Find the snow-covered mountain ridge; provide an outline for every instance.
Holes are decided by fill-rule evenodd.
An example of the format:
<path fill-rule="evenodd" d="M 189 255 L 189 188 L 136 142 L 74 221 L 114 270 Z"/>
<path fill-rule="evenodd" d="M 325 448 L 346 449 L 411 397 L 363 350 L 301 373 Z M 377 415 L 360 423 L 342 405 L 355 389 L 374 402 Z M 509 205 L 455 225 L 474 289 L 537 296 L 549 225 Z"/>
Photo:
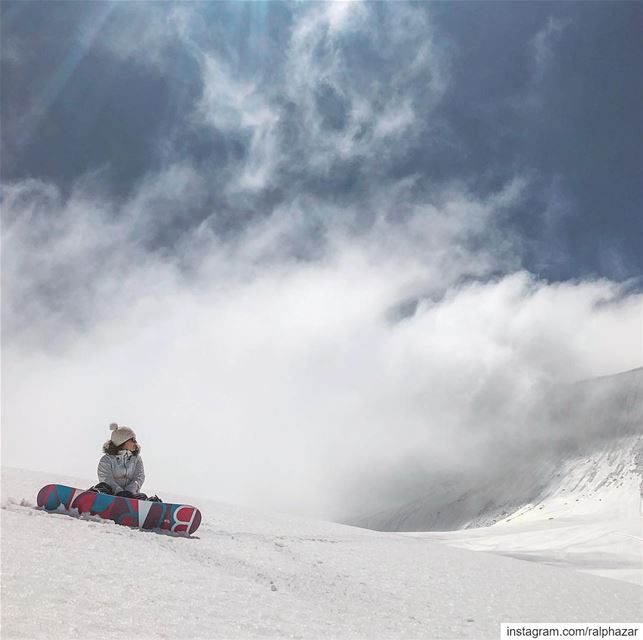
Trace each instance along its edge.
<path fill-rule="evenodd" d="M 493 475 L 477 486 L 469 487 L 458 481 L 436 485 L 422 497 L 407 504 L 359 519 L 354 523 L 380 530 L 407 531 L 408 535 L 436 540 L 455 546 L 556 565 L 643 585 L 643 433 L 643 370 L 639 369 L 624 374 L 577 384 L 559 391 L 546 407 L 546 418 L 574 418 L 576 423 L 554 449 L 536 452 L 532 461 L 521 457 L 509 473 Z M 563 419 L 561 428 L 569 428 Z"/>
<path fill-rule="evenodd" d="M 196 537 L 190 539 L 135 530 L 104 521 L 49 514 L 34 507 L 39 486 L 52 481 L 87 487 L 88 481 L 4 468 L 2 474 L 2 638 L 7 638 L 255 638 L 498 638 L 501 622 L 514 621 L 618 622 L 639 620 L 643 590 L 637 585 L 504 557 L 454 548 L 434 541 L 195 500 L 205 517 Z M 168 495 L 167 500 L 187 500 Z"/>
<path fill-rule="evenodd" d="M 551 482 L 538 501 L 530 502 L 492 526 L 462 529 L 457 531 L 408 534 L 441 541 L 459 547 L 490 552 L 554 565 L 570 567 L 582 571 L 619 579 L 643 585 L 643 513 L 641 509 L 640 476 L 639 470 L 641 438 L 636 436 L 623 439 L 618 447 L 587 458 L 570 460 L 554 473 L 556 482 Z"/>
<path fill-rule="evenodd" d="M 350 524 L 386 531 L 444 531 L 492 525 L 524 510 L 539 509 L 553 497 L 565 493 L 570 507 L 602 511 L 600 493 L 609 487 L 618 486 L 622 488 L 618 499 L 629 504 L 640 504 L 643 482 L 643 368 L 621 374 L 575 384 L 553 390 L 530 408 L 532 429 L 540 429 L 544 434 L 534 439 L 525 451 L 511 452 L 496 473 L 493 469 L 473 481 L 465 469 L 448 477 L 436 476 L 423 495 L 404 504 L 348 520 Z M 641 513 L 638 505 L 634 511 Z"/>

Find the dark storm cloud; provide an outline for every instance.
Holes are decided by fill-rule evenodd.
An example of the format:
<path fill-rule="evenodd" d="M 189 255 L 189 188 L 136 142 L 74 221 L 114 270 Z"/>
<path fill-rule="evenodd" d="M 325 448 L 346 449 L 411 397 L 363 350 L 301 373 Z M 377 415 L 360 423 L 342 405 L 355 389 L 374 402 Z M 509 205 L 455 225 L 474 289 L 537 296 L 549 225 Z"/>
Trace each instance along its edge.
<path fill-rule="evenodd" d="M 123 18 L 123 10 L 114 4 L 98 2 L 45 4 L 3 3 L 3 44 L 8 42 L 11 54 L 2 58 L 2 106 L 3 124 L 2 171 L 4 181 L 13 181 L 28 177 L 50 180 L 66 190 L 78 179 L 89 172 L 99 171 L 107 189 L 119 196 L 127 193 L 143 175 L 159 166 L 161 141 L 171 133 L 177 120 L 183 117 L 198 88 L 198 83 L 189 83 L 189 61 L 168 41 L 164 68 L 150 71 L 150 67 L 127 63 L 105 47 L 103 41 Z M 182 76 L 175 71 L 180 63 Z"/>
<path fill-rule="evenodd" d="M 340 5 L 329 19 L 314 20 L 323 8 L 280 4 L 144 5 L 97 3 L 3 3 L 3 178 L 10 181 L 28 177 L 52 180 L 65 189 L 86 172 L 98 170 L 114 195 L 126 197 L 145 175 L 181 158 L 209 176 L 210 192 L 202 207 L 190 208 L 157 236 L 161 245 L 209 216 L 220 230 L 242 225 L 303 193 L 332 202 L 361 200 L 376 186 L 412 177 L 419 202 L 454 180 L 465 181 L 474 192 L 486 196 L 520 173 L 529 176 L 533 186 L 528 201 L 518 204 L 506 227 L 524 238 L 524 266 L 552 279 L 574 277 L 586 272 L 624 279 L 640 273 L 639 215 L 643 202 L 640 171 L 643 97 L 640 3 L 489 3 L 393 5 L 370 4 L 355 10 L 344 31 Z M 241 199 L 224 193 L 233 173 L 242 171 L 251 183 Z M 244 97 L 226 102 L 216 93 L 232 78 Z M 329 145 L 342 146 L 342 153 L 311 154 L 311 144 L 319 145 L 326 134 Z M 239 111 L 270 112 L 275 122 L 244 120 Z M 209 75 L 214 87 L 210 105 L 203 105 Z M 401 125 L 385 134 L 380 116 Z M 308 25 L 301 31 L 301 17 L 308 12 Z M 193 117 L 200 100 L 203 119 Z M 387 140 L 373 152 L 378 136 Z M 551 207 L 559 207 L 552 226 Z"/>
<path fill-rule="evenodd" d="M 457 160 L 460 170 L 476 177 L 480 189 L 492 187 L 516 170 L 537 172 L 541 186 L 554 185 L 566 202 L 566 215 L 559 215 L 559 224 L 550 232 L 541 215 L 545 202 L 518 211 L 517 226 L 541 242 L 551 241 L 560 245 L 551 265 L 536 265 L 538 271 L 552 278 L 569 277 L 585 272 L 620 278 L 641 274 L 640 213 L 643 204 L 642 169 L 643 154 L 640 141 L 643 136 L 643 84 L 640 79 L 643 68 L 643 8 L 640 3 L 447 3 L 433 5 L 436 24 L 454 41 L 451 89 L 440 106 L 461 145 Z"/>

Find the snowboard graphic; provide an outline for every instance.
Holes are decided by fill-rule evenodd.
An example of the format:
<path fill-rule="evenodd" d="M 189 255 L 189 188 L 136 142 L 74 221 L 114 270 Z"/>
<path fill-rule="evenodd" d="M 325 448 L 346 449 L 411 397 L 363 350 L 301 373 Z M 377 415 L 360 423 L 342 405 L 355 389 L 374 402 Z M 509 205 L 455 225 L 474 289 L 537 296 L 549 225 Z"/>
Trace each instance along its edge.
<path fill-rule="evenodd" d="M 61 485 L 51 484 L 43 487 L 38 493 L 37 504 L 48 511 L 54 511 L 61 505 L 68 509 L 77 509 L 80 514 L 87 513 L 111 520 L 119 524 L 146 530 L 157 529 L 178 533 L 191 534 L 195 532 L 201 523 L 201 512 L 194 506 L 144 501 L 74 488 Z"/>

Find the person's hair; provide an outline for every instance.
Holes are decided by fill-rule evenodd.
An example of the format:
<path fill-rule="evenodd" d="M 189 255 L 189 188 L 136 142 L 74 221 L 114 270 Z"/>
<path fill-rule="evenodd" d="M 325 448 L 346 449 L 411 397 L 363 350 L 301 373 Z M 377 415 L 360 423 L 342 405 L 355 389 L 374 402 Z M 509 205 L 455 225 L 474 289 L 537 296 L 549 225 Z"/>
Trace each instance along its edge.
<path fill-rule="evenodd" d="M 115 445 L 110 439 L 104 443 L 103 448 L 103 452 L 109 455 L 117 455 L 120 450 L 124 448 L 124 443 L 120 446 Z M 134 455 L 138 455 L 141 449 L 139 444 L 137 442 L 136 449 L 131 453 Z"/>

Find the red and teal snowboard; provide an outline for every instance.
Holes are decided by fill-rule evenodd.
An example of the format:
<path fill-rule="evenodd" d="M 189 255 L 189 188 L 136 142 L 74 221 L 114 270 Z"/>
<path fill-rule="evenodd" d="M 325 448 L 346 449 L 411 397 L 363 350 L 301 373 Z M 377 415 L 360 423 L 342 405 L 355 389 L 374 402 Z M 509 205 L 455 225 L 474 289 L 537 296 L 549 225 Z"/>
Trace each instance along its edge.
<path fill-rule="evenodd" d="M 192 506 L 139 500 L 73 488 L 62 485 L 51 484 L 43 487 L 38 493 L 37 504 L 48 511 L 54 511 L 61 505 L 68 509 L 77 509 L 80 514 L 86 513 L 114 521 L 115 523 L 146 530 L 159 529 L 175 533 L 190 534 L 195 533 L 201 522 L 201 514 L 198 509 Z"/>

